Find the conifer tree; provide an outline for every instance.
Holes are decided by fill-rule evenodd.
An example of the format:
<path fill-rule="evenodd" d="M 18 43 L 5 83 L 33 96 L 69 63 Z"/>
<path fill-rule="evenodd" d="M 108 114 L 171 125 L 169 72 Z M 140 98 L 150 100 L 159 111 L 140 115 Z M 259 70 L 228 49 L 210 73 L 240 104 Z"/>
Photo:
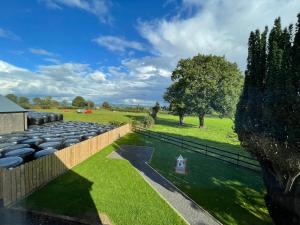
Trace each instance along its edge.
<path fill-rule="evenodd" d="M 293 39 L 293 26 L 291 25 L 287 28 L 282 29 L 280 18 L 276 19 L 267 39 L 267 27 L 261 35 L 259 31 L 251 32 L 249 37 L 248 50 L 247 67 L 244 88 L 237 109 L 235 124 L 235 129 L 243 146 L 254 155 L 256 156 L 262 167 L 264 181 L 267 189 L 266 202 L 271 216 L 276 224 L 285 225 L 293 225 L 300 224 L 300 206 L 294 203 L 300 200 L 296 190 L 300 188 L 300 101 L 300 15 L 299 13 L 295 36 Z"/>

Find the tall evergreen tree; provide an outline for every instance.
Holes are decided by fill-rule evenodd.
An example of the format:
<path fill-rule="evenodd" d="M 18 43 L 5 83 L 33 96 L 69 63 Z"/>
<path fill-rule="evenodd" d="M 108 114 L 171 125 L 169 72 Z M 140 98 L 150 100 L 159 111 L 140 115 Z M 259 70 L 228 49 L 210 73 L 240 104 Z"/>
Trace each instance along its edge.
<path fill-rule="evenodd" d="M 262 167 L 264 181 L 267 189 L 266 202 L 271 216 L 276 224 L 285 225 L 293 225 L 300 224 L 300 206 L 295 203 L 300 200 L 296 190 L 300 188 L 300 112 L 300 26 L 300 15 L 299 13 L 295 37 L 293 38 L 293 28 L 291 24 L 288 28 L 281 29 L 281 25 L 280 18 L 277 18 L 267 40 L 267 27 L 261 35 L 259 31 L 251 32 L 249 37 L 247 67 L 243 92 L 237 106 L 237 110 L 235 124 L 235 129 L 243 146 L 256 156 Z"/>

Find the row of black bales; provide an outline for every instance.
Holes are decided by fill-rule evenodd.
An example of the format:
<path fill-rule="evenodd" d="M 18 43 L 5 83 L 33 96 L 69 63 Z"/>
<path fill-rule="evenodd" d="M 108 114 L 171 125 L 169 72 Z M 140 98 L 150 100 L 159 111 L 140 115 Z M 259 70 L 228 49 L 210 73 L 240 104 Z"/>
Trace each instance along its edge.
<path fill-rule="evenodd" d="M 45 123 L 42 125 L 31 125 L 27 131 L 23 132 L 17 132 L 0 136 L 0 168 L 7 168 L 14 167 L 26 162 L 51 154 L 56 151 L 88 139 L 113 129 L 115 128 L 115 126 L 109 125 L 104 125 L 95 123 L 71 121 L 66 122 L 60 121 L 55 122 Z"/>
<path fill-rule="evenodd" d="M 28 126 L 35 125 L 41 125 L 46 123 L 59 121 L 63 121 L 63 114 L 54 113 L 44 112 L 29 111 L 27 114 L 27 116 Z"/>

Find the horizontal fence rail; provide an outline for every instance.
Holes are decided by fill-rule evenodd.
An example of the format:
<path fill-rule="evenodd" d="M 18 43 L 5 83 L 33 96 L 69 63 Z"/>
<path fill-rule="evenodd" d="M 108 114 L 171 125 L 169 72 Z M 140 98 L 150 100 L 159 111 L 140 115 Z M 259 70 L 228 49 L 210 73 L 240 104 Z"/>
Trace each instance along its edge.
<path fill-rule="evenodd" d="M 15 168 L 7 169 L 0 169 L 0 200 L 2 199 L 4 206 L 9 206 L 13 204 L 17 201 L 27 196 L 43 186 L 52 180 L 88 158 L 101 150 L 119 138 L 127 134 L 131 129 L 131 125 L 127 124 L 109 131 L 79 143 L 58 151 L 54 153 L 21 165 Z"/>
<path fill-rule="evenodd" d="M 257 160 L 252 157 L 222 149 L 200 143 L 182 138 L 175 137 L 171 135 L 166 134 L 159 132 L 152 131 L 141 127 L 134 127 L 133 130 L 134 132 L 162 141 L 166 142 L 186 150 L 194 152 L 215 158 L 222 161 L 252 170 L 260 172 L 261 168 Z"/>

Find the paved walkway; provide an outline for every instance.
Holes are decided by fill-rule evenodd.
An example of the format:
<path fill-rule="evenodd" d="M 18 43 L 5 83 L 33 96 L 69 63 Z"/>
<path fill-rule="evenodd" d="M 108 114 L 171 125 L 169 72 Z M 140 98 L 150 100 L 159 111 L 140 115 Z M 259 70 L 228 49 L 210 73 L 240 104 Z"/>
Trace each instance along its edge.
<path fill-rule="evenodd" d="M 151 147 L 142 146 L 138 146 L 122 145 L 118 151 L 111 153 L 109 157 L 112 158 L 127 159 L 134 167 L 138 169 L 146 181 L 148 181 L 156 191 L 158 191 L 163 198 L 174 208 L 178 211 L 187 222 L 192 225 L 218 225 L 222 224 L 213 217 L 206 211 L 199 206 L 162 176 L 147 163 L 151 158 L 153 150 Z"/>

